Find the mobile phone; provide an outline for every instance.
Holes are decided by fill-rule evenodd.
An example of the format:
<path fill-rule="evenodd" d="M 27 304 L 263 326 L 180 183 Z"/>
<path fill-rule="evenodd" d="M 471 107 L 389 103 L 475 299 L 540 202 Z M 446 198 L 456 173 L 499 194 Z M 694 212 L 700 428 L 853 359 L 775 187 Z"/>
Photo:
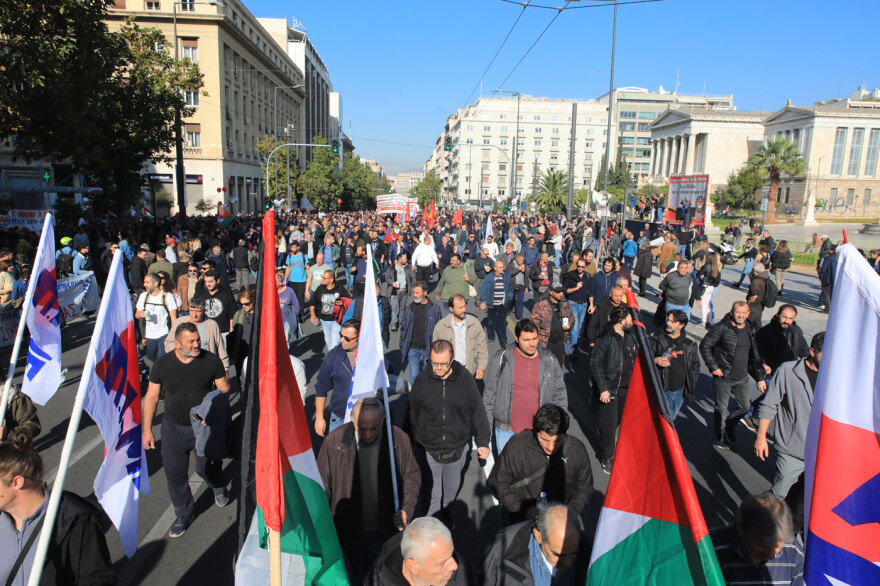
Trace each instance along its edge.
<path fill-rule="evenodd" d="M 197 421 L 197 422 L 201 423 L 204 421 L 202 417 L 197 413 L 193 414 L 192 415 L 193 420 Z"/>

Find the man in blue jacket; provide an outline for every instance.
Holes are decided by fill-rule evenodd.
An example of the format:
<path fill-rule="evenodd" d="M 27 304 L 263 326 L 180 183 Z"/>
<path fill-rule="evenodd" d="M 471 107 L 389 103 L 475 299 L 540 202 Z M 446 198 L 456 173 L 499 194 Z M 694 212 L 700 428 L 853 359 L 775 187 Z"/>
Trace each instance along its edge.
<path fill-rule="evenodd" d="M 409 363 L 410 383 L 414 382 L 428 357 L 434 328 L 437 322 L 442 319 L 442 312 L 439 306 L 428 299 L 428 285 L 423 281 L 417 281 L 412 287 L 413 302 L 403 309 L 400 321 L 400 347 L 402 359 L 406 359 Z"/>
<path fill-rule="evenodd" d="M 514 294 L 510 275 L 505 270 L 506 262 L 500 259 L 495 261 L 493 272 L 487 275 L 483 282 L 479 297 L 481 310 L 486 311 L 488 315 L 487 338 L 492 341 L 496 336 L 503 349 L 507 345 L 507 314 L 509 305 L 513 299 Z"/>
<path fill-rule="evenodd" d="M 347 402 L 350 394 L 353 371 L 356 365 L 356 354 L 359 335 L 360 320 L 352 319 L 343 323 L 341 328 L 340 343 L 330 350 L 321 365 L 315 385 L 315 431 L 318 436 L 322 437 L 344 423 Z M 327 394 L 332 391 L 330 406 L 330 416 L 329 427 L 325 417 L 325 406 Z"/>
<path fill-rule="evenodd" d="M 823 261 L 819 273 L 822 292 L 821 303 L 820 309 L 826 312 L 830 310 L 831 299 L 833 292 L 834 283 L 838 261 L 836 254 L 836 245 L 831 245 L 828 250 L 828 254 Z"/>

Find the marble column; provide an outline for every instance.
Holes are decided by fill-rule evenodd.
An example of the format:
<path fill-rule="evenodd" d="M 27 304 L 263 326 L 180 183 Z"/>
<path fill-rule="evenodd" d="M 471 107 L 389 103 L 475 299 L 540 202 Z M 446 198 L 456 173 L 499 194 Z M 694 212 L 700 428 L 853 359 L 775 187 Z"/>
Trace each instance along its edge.
<path fill-rule="evenodd" d="M 696 135 L 692 133 L 687 135 L 687 147 L 684 174 L 694 174 L 696 171 L 695 167 L 696 145 Z"/>

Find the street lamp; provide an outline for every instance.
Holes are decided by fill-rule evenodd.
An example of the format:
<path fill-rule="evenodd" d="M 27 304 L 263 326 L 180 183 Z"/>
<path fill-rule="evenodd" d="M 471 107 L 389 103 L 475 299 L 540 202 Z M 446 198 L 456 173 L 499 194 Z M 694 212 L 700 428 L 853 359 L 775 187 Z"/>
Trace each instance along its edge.
<path fill-rule="evenodd" d="M 517 102 L 515 122 L 515 133 L 512 148 L 513 153 L 512 158 L 509 183 L 510 185 L 509 193 L 511 198 L 515 198 L 515 177 L 517 161 L 517 152 L 519 129 L 520 93 L 515 91 L 510 91 L 498 89 L 493 89 L 492 93 L 503 93 L 516 96 Z"/>
<path fill-rule="evenodd" d="M 178 207 L 181 218 L 185 218 L 186 212 L 185 173 L 183 159 L 183 140 L 182 117 L 181 108 L 177 108 L 175 114 L 175 156 L 176 160 L 175 171 L 176 186 Z M 185 5 L 189 7 L 193 7 L 198 4 L 200 5 L 223 6 L 222 2 L 213 0 L 205 1 L 177 0 L 172 3 L 174 48 L 174 58 L 176 63 L 179 60 L 177 26 L 177 9 L 178 5 Z M 179 94 L 181 88 L 177 87 L 175 91 Z"/>

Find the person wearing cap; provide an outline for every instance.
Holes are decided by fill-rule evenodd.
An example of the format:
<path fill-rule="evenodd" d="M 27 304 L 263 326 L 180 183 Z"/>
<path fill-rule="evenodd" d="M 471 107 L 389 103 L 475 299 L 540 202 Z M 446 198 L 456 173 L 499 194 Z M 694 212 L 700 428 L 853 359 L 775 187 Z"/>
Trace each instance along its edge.
<path fill-rule="evenodd" d="M 565 288 L 560 282 L 554 281 L 551 286 L 548 297 L 541 299 L 535 303 L 531 314 L 531 318 L 538 328 L 538 339 L 539 345 L 547 349 L 557 358 L 560 368 L 564 368 L 564 360 L 565 356 L 564 347 L 570 331 L 575 322 L 575 317 L 568 300 L 564 298 Z"/>
<path fill-rule="evenodd" d="M 55 257 L 57 259 L 62 253 L 67 255 L 74 256 L 75 254 L 74 248 L 72 247 L 73 239 L 70 237 L 62 237 L 60 240 L 61 247 L 58 251 L 57 249 Z"/>
<path fill-rule="evenodd" d="M 167 237 L 166 242 L 165 255 L 168 262 L 173 264 L 178 262 L 175 247 L 177 240 L 172 237 Z"/>
<path fill-rule="evenodd" d="M 166 250 L 160 248 L 156 253 L 156 261 L 149 265 L 148 273 L 153 274 L 157 274 L 160 272 L 165 272 L 169 275 L 173 273 L 173 266 L 167 259 L 166 254 Z"/>

